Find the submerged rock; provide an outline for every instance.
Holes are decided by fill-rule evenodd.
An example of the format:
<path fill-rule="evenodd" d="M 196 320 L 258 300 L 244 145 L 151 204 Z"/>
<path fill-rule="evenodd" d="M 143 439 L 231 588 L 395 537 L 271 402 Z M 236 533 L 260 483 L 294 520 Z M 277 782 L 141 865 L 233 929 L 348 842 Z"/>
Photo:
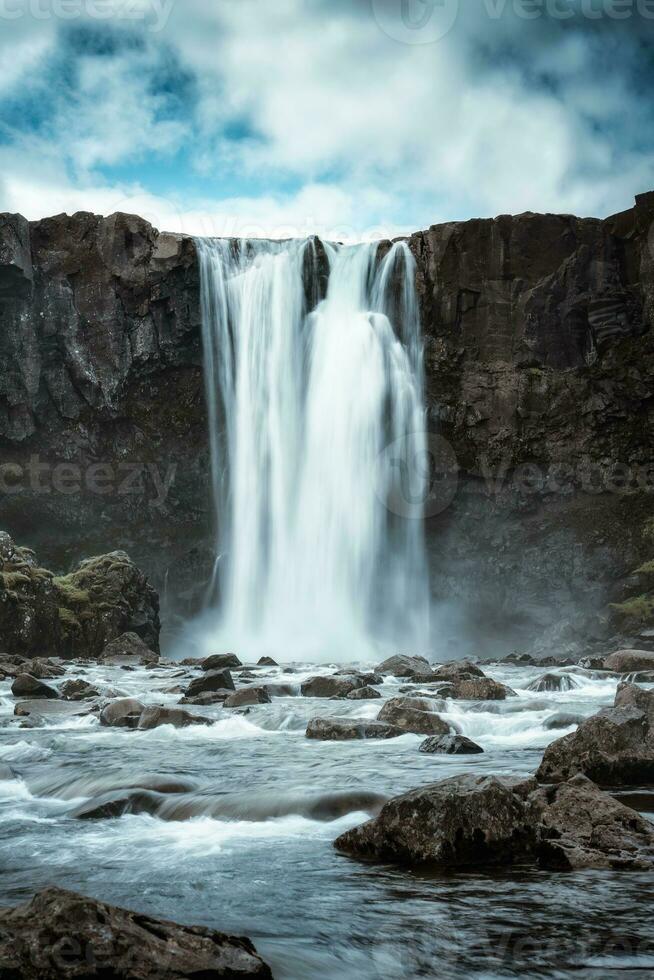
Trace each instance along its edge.
<path fill-rule="evenodd" d="M 372 739 L 391 739 L 404 735 L 405 731 L 396 726 L 378 721 L 368 721 L 360 719 L 337 718 L 329 719 L 318 719 L 310 720 L 306 730 L 306 738 L 323 741 L 346 741 Z"/>
<path fill-rule="evenodd" d="M 410 865 L 426 865 L 445 868 L 475 868 L 530 863 L 549 870 L 572 870 L 592 868 L 639 870 L 654 869 L 654 826 L 579 775 L 558 787 L 539 787 L 534 779 L 523 780 L 505 777 L 461 775 L 412 791 L 386 803 L 378 817 L 340 836 L 334 847 L 353 856 Z"/>
<path fill-rule="evenodd" d="M 48 888 L 25 904 L 0 912 L 0 975 L 17 980 L 163 980 L 184 980 L 188 978 L 256 978 L 271 980 L 272 974 L 249 940 L 229 936 L 206 928 L 184 926 L 114 907 L 59 888 Z"/>
<path fill-rule="evenodd" d="M 450 733 L 451 729 L 449 724 L 441 719 L 432 709 L 433 705 L 430 700 L 406 697 L 399 697 L 390 700 L 384 705 L 378 716 L 378 721 L 392 725 L 406 733 L 429 735 L 446 735 Z"/>
<path fill-rule="evenodd" d="M 420 752 L 430 754 L 453 754 L 460 755 L 479 754 L 485 752 L 482 748 L 470 739 L 462 735 L 445 735 L 427 738 L 420 746 Z"/>
<path fill-rule="evenodd" d="M 224 690 L 235 691 L 235 686 L 229 669 L 207 671 L 201 676 L 191 681 L 186 691 L 186 697 L 191 698 L 201 694 L 215 692 Z"/>
<path fill-rule="evenodd" d="M 151 730 L 166 725 L 170 725 L 176 728 L 182 728 L 197 724 L 206 724 L 208 719 L 191 714 L 183 709 L 158 706 L 148 706 L 142 712 L 138 720 L 138 730 Z"/>
<path fill-rule="evenodd" d="M 100 724 L 109 727 L 121 727 L 135 729 L 138 725 L 141 715 L 146 708 L 139 700 L 132 698 L 125 698 L 111 703 L 105 706 L 100 715 Z"/>
<path fill-rule="evenodd" d="M 602 786 L 638 785 L 654 780 L 654 694 L 632 685 L 624 684 L 618 688 L 613 708 L 607 708 L 582 722 L 576 731 L 550 744 L 546 750 L 537 773 L 538 780 L 547 783 L 563 782 L 580 773 Z"/>
<path fill-rule="evenodd" d="M 225 708 L 232 708 L 271 703 L 271 698 L 267 690 L 262 687 L 249 687 L 251 688 L 242 689 L 230 695 L 225 699 L 224 704 Z"/>
<path fill-rule="evenodd" d="M 28 674 L 19 674 L 13 682 L 11 688 L 12 694 L 17 698 L 40 699 L 57 699 L 59 696 L 58 692 L 53 688 L 34 677 Z"/>
<path fill-rule="evenodd" d="M 545 730 L 551 730 L 562 729 L 582 724 L 586 720 L 584 716 L 570 713 L 558 712 L 545 719 L 543 726 Z"/>
<path fill-rule="evenodd" d="M 207 671 L 219 670 L 226 668 L 237 668 L 243 665 L 237 656 L 231 653 L 226 654 L 220 654 L 212 655 L 201 661 L 200 666 L 202 670 Z"/>
<path fill-rule="evenodd" d="M 560 675 L 549 673 L 536 679 L 529 684 L 526 689 L 530 691 L 539 692 L 549 691 L 554 692 L 565 692 L 576 688 L 579 686 L 576 680 L 568 675 Z"/>

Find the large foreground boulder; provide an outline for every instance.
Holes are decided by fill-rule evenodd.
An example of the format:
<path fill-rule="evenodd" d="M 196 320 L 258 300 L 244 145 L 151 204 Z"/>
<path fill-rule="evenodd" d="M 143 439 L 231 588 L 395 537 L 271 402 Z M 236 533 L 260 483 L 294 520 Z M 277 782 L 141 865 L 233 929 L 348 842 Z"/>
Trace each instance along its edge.
<path fill-rule="evenodd" d="M 271 978 L 272 974 L 248 939 L 231 937 L 206 928 L 183 926 L 121 909 L 57 888 L 48 888 L 23 905 L 0 912 L 0 976 L 20 980 L 167 980 L 182 980 L 186 978 Z"/>
<path fill-rule="evenodd" d="M 559 786 L 539 787 L 534 779 L 523 780 L 506 777 L 461 775 L 415 790 L 387 802 L 377 817 L 339 837 L 334 846 L 348 855 L 406 865 L 424 865 L 443 868 L 478 868 L 528 863 L 547 870 L 572 870 L 594 868 L 612 868 L 624 870 L 650 870 L 654 868 L 654 826 L 580 775 Z"/>
<path fill-rule="evenodd" d="M 404 697 L 397 697 L 389 700 L 380 711 L 377 720 L 391 725 L 399 729 L 404 733 L 409 733 L 425 735 L 448 735 L 451 730 L 450 725 L 442 719 L 434 710 L 434 703 L 427 699 Z"/>
<path fill-rule="evenodd" d="M 654 694 L 634 685 L 624 684 L 618 688 L 613 708 L 604 709 L 581 723 L 576 731 L 549 744 L 537 773 L 538 780 L 545 783 L 558 783 L 580 773 L 602 786 L 638 785 L 654 780 Z"/>
<path fill-rule="evenodd" d="M 34 554 L 28 549 L 17 547 L 7 534 L 0 532 L 0 631 L 5 649 L 11 653 L 32 657 L 99 657 L 109 641 L 127 632 L 137 633 L 154 652 L 159 650 L 159 603 L 157 594 L 149 585 L 145 576 L 123 551 L 85 560 L 69 575 L 60 576 L 40 567 Z"/>
<path fill-rule="evenodd" d="M 631 673 L 641 671 L 649 671 L 654 670 L 654 652 L 630 649 L 616 651 L 616 652 L 604 658 L 603 663 L 603 669 L 621 673 Z"/>

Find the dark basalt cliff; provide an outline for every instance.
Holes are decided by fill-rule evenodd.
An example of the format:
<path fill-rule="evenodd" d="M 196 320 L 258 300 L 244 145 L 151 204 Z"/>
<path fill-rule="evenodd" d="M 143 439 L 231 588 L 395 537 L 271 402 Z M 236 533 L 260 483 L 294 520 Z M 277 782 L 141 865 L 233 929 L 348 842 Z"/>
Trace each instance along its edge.
<path fill-rule="evenodd" d="M 651 461 L 654 382 L 654 235 L 654 194 L 640 196 L 634 209 L 606 220 L 531 214 L 440 225 L 412 236 L 425 336 L 430 431 L 448 442 L 460 468 L 456 495 L 453 486 L 429 517 L 430 549 L 441 632 L 463 620 L 487 639 L 496 629 L 506 642 L 509 625 L 517 643 L 583 615 L 602 613 L 595 631 L 605 632 L 607 602 L 627 603 L 620 613 L 639 628 L 646 619 L 650 582 L 632 570 L 654 555 L 648 521 L 654 514 Z M 139 217 L 118 214 L 106 219 L 85 213 L 29 223 L 14 214 L 0 217 L 0 526 L 64 572 L 84 555 L 124 548 L 162 591 L 163 606 L 187 612 L 196 602 L 210 558 L 208 456 L 202 371 L 198 268 L 192 239 L 159 233 Z"/>

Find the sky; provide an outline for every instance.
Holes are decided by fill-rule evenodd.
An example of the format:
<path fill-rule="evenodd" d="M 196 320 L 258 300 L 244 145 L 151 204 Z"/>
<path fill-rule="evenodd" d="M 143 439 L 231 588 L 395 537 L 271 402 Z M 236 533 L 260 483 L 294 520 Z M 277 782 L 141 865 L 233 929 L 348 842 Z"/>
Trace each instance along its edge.
<path fill-rule="evenodd" d="M 139 213 L 163 230 L 202 235 L 290 237 L 316 233 L 343 240 L 394 236 L 439 222 L 531 210 L 603 216 L 631 207 L 635 194 L 654 189 L 654 0 L 0 0 L 0 211 L 20 212 L 32 220 L 60 212 Z"/>

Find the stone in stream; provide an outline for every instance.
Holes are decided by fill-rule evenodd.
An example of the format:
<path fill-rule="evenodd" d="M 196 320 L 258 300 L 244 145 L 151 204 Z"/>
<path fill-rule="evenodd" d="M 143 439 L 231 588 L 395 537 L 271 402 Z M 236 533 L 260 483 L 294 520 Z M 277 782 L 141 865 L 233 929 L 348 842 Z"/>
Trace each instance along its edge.
<path fill-rule="evenodd" d="M 425 658 L 419 657 L 399 655 L 395 655 L 382 662 L 376 669 L 376 672 L 382 675 L 389 675 L 399 677 L 411 677 L 417 675 L 424 675 L 431 670 L 431 666 Z"/>
<path fill-rule="evenodd" d="M 226 689 L 233 692 L 235 688 L 231 673 L 228 669 L 208 671 L 191 681 L 186 690 L 186 697 L 191 698 L 201 694 L 221 691 Z"/>
<path fill-rule="evenodd" d="M 573 678 L 568 675 L 560 675 L 549 673 L 534 680 L 527 686 L 526 690 L 537 692 L 563 692 L 575 689 L 579 686 L 578 682 Z"/>
<path fill-rule="evenodd" d="M 382 694 L 374 688 L 368 686 L 359 688 L 349 692 L 345 697 L 349 700 L 369 700 L 380 699 L 382 698 Z"/>
<path fill-rule="evenodd" d="M 579 772 L 602 786 L 638 785 L 654 781 L 654 694 L 634 685 L 623 684 L 618 687 L 614 707 L 604 709 L 582 722 L 575 732 L 555 741 L 548 746 L 536 775 L 539 781 L 546 783 L 562 783 Z"/>
<path fill-rule="evenodd" d="M 550 730 L 563 729 L 582 724 L 586 720 L 584 716 L 570 713 L 558 712 L 545 719 L 543 726 L 545 730 Z"/>
<path fill-rule="evenodd" d="M 165 725 L 170 725 L 176 728 L 182 728 L 198 724 L 207 724 L 208 719 L 201 716 L 194 715 L 180 708 L 175 708 L 159 706 L 146 706 L 140 715 L 137 726 L 139 731 L 152 730 Z"/>
<path fill-rule="evenodd" d="M 28 674 L 19 674 L 13 682 L 11 688 L 12 694 L 17 698 L 40 699 L 56 699 L 60 696 L 55 689 L 34 677 Z"/>
<path fill-rule="evenodd" d="M 12 767 L 6 764 L 0 763 L 0 781 L 12 781 L 17 778 L 15 773 Z"/>
<path fill-rule="evenodd" d="M 603 665 L 603 669 L 613 671 L 619 673 L 631 673 L 639 671 L 649 671 L 654 670 L 654 652 L 629 649 L 620 650 L 604 658 Z"/>
<path fill-rule="evenodd" d="M 129 632 L 121 635 L 107 644 L 102 653 L 102 660 L 107 664 L 117 666 L 150 666 L 158 663 L 159 654 L 150 649 L 137 634 Z"/>
<path fill-rule="evenodd" d="M 111 702 L 111 703 L 105 706 L 100 715 L 100 724 L 109 727 L 120 727 L 134 729 L 138 726 L 141 715 L 145 709 L 144 704 L 134 698 L 126 698 Z"/>
<path fill-rule="evenodd" d="M 539 787 L 535 780 L 493 776 L 460 775 L 411 791 L 386 803 L 378 817 L 340 836 L 334 844 L 337 849 L 352 856 L 406 865 L 475 869 L 529 863 L 543 869 L 568 870 L 595 868 L 614 868 L 624 870 L 654 869 L 654 826 L 579 775 L 558 787 Z"/>
<path fill-rule="evenodd" d="M 71 701 L 78 701 L 96 698 L 100 696 L 99 691 L 87 682 L 80 679 L 65 681 L 59 689 L 59 694 L 63 699 Z"/>
<path fill-rule="evenodd" d="M 445 735 L 431 737 L 425 740 L 420 746 L 420 752 L 428 754 L 448 754 L 463 755 L 480 754 L 484 752 L 483 748 L 465 736 L 461 735 Z"/>
<path fill-rule="evenodd" d="M 50 699 L 41 699 L 39 700 L 29 700 L 18 702 L 14 709 L 14 716 L 37 719 L 39 727 L 49 718 L 56 718 L 82 716 L 90 715 L 93 706 L 79 702 L 71 702 L 60 699 L 56 700 Z"/>
<path fill-rule="evenodd" d="M 26 661 L 22 665 L 22 672 L 42 680 L 53 679 L 64 676 L 66 672 L 64 667 L 50 659 L 36 658 Z"/>
<path fill-rule="evenodd" d="M 257 666 L 261 666 L 278 667 L 279 665 L 275 660 L 270 657 L 264 656 L 259 659 Z"/>
<path fill-rule="evenodd" d="M 446 735 L 450 733 L 452 727 L 433 711 L 433 703 L 427 699 L 422 699 L 406 697 L 398 697 L 390 700 L 384 705 L 379 714 L 377 720 L 394 726 L 404 733 L 410 733 L 426 735 Z"/>
<path fill-rule="evenodd" d="M 218 670 L 226 668 L 239 668 L 243 664 L 235 654 L 229 653 L 227 654 L 220 654 L 212 655 L 201 661 L 200 666 L 203 671 L 209 671 Z"/>
<path fill-rule="evenodd" d="M 482 678 L 486 676 L 482 670 L 476 665 L 468 661 L 455 661 L 443 665 L 437 668 L 434 673 L 436 678 L 440 680 L 457 680 L 463 677 L 478 677 Z"/>
<path fill-rule="evenodd" d="M 271 697 L 267 690 L 263 687 L 251 687 L 237 691 L 227 697 L 223 705 L 227 708 L 233 708 L 261 704 L 266 704 L 271 703 Z"/>
<path fill-rule="evenodd" d="M 77 805 L 68 815 L 73 819 L 90 820 L 117 819 L 127 814 L 156 814 L 165 797 L 163 793 L 139 788 L 125 788 L 118 790 L 109 791 Z"/>
<path fill-rule="evenodd" d="M 508 697 L 516 696 L 516 692 L 504 685 L 488 677 L 463 676 L 456 680 L 452 680 L 450 690 L 443 696 L 458 700 L 495 701 L 504 700 Z"/>
<path fill-rule="evenodd" d="M 390 739 L 402 736 L 406 732 L 398 727 L 378 721 L 368 721 L 360 719 L 338 718 L 323 719 L 319 718 L 310 721 L 306 730 L 306 737 L 313 740 L 326 741 L 347 741 L 373 739 Z"/>
<path fill-rule="evenodd" d="M 234 691 L 225 689 L 221 689 L 211 692 L 207 692 L 197 695 L 191 697 L 185 696 L 180 699 L 178 703 L 185 705 L 210 706 L 217 705 L 222 705 L 225 701 Z"/>
<path fill-rule="evenodd" d="M 351 675 L 342 676 L 332 675 L 319 675 L 308 678 L 301 686 L 301 695 L 308 698 L 345 698 L 352 691 L 365 686 L 361 680 Z"/>
<path fill-rule="evenodd" d="M 248 939 L 230 936 L 207 928 L 184 926 L 118 908 L 62 889 L 51 887 L 39 893 L 28 903 L 0 911 L 0 976 L 18 980 L 151 980 L 186 980 L 190 978 L 253 978 L 272 980 L 272 974 Z"/>

